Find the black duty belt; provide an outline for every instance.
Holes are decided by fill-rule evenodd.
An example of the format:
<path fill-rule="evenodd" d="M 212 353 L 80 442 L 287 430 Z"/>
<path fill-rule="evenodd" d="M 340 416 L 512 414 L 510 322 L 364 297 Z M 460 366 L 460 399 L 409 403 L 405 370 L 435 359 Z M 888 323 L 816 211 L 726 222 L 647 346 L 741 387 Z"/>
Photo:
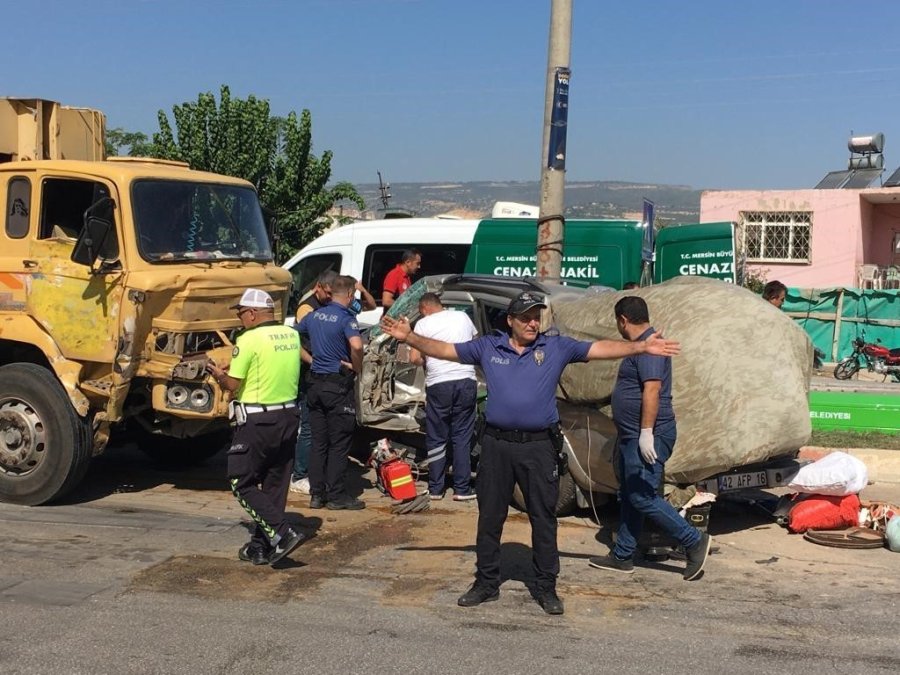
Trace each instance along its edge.
<path fill-rule="evenodd" d="M 346 375 L 341 373 L 320 373 L 310 372 L 309 375 L 310 381 L 325 382 L 335 382 L 342 383 L 346 382 L 354 376 L 351 374 Z"/>
<path fill-rule="evenodd" d="M 489 424 L 485 425 L 484 433 L 496 439 L 509 442 L 522 443 L 537 441 L 550 440 L 550 433 L 548 429 L 534 431 L 512 430 L 506 430 L 495 427 Z"/>

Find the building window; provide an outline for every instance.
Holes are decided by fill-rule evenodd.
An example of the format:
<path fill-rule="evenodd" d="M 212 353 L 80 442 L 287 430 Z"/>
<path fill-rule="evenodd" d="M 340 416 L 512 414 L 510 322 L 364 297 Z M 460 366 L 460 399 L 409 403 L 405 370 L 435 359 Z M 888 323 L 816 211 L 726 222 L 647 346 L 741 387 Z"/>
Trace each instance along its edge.
<path fill-rule="evenodd" d="M 741 211 L 740 218 L 742 227 L 744 248 L 748 262 L 810 262 L 811 226 L 812 212 L 797 212 Z"/>

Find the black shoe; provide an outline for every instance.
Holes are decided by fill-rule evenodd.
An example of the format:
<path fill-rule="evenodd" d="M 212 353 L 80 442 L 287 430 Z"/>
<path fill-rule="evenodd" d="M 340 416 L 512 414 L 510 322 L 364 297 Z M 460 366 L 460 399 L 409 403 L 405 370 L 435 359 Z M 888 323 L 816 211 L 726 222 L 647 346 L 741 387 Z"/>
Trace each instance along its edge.
<path fill-rule="evenodd" d="M 537 601 L 546 613 L 550 615 L 562 615 L 564 611 L 563 603 L 554 589 L 538 590 L 537 597 Z"/>
<path fill-rule="evenodd" d="M 350 497 L 346 497 L 342 499 L 330 501 L 327 502 L 327 508 L 333 510 L 360 510 L 365 508 L 365 501 Z"/>
<path fill-rule="evenodd" d="M 294 550 L 306 537 L 301 533 L 297 532 L 290 528 L 282 537 L 269 556 L 268 561 L 270 565 L 273 565 Z"/>
<path fill-rule="evenodd" d="M 241 547 L 238 553 L 238 558 L 242 561 L 250 562 L 255 565 L 264 565 L 269 564 L 269 554 L 266 552 L 258 548 L 251 548 L 251 544 L 248 542 Z"/>
<path fill-rule="evenodd" d="M 326 503 L 326 499 L 321 495 L 311 495 L 310 501 L 309 508 L 314 509 L 321 509 L 325 507 Z"/>
<path fill-rule="evenodd" d="M 475 582 L 468 591 L 458 598 L 457 604 L 462 607 L 473 607 L 485 602 L 496 601 L 499 597 L 499 589 L 493 588 L 479 582 Z"/>
<path fill-rule="evenodd" d="M 700 541 L 692 547 L 685 549 L 687 564 L 683 576 L 684 580 L 689 581 L 698 577 L 701 573 L 708 556 L 711 546 L 711 537 L 706 533 L 702 533 Z"/>
<path fill-rule="evenodd" d="M 603 556 L 590 557 L 589 562 L 589 566 L 599 569 L 615 571 L 628 574 L 632 574 L 634 570 L 634 565 L 632 559 L 627 559 L 623 560 L 616 557 L 614 554 L 611 553 Z"/>

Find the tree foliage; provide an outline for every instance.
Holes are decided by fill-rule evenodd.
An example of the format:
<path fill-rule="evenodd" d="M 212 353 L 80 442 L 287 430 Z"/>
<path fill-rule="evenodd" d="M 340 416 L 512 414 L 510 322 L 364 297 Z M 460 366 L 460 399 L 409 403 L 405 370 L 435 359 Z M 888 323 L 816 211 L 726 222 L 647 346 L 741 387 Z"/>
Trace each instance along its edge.
<path fill-rule="evenodd" d="M 332 152 L 326 151 L 318 158 L 312 151 L 312 119 L 309 110 L 303 110 L 299 117 L 292 111 L 285 119 L 271 115 L 269 103 L 251 95 L 246 99 L 233 98 L 228 87 L 222 85 L 218 104 L 212 92 L 201 93 L 196 101 L 173 106 L 174 130 L 164 110 L 158 113 L 160 130 L 153 135 L 153 154 L 159 157 L 186 161 L 191 168 L 244 178 L 255 185 L 265 211 L 276 216 L 280 236 L 276 253 L 279 260 L 285 259 L 319 234 L 325 214 L 337 201 L 348 200 L 364 210 L 365 202 L 351 183 L 340 182 L 330 187 Z"/>
<path fill-rule="evenodd" d="M 146 134 L 139 132 L 130 132 L 120 127 L 106 130 L 105 144 L 107 156 L 119 156 L 123 154 L 122 151 L 126 151 L 127 156 L 150 156 L 153 152 L 153 145 L 149 140 Z"/>

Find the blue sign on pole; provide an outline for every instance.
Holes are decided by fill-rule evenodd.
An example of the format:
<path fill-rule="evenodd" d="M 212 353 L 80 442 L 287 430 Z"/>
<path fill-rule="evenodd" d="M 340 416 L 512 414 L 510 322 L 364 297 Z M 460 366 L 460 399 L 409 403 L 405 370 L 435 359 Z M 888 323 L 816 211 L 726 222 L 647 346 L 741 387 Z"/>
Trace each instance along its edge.
<path fill-rule="evenodd" d="M 569 100 L 569 88 L 570 70 L 566 68 L 557 68 L 555 77 L 550 128 L 547 167 L 554 170 L 565 170 L 567 123 Z"/>

